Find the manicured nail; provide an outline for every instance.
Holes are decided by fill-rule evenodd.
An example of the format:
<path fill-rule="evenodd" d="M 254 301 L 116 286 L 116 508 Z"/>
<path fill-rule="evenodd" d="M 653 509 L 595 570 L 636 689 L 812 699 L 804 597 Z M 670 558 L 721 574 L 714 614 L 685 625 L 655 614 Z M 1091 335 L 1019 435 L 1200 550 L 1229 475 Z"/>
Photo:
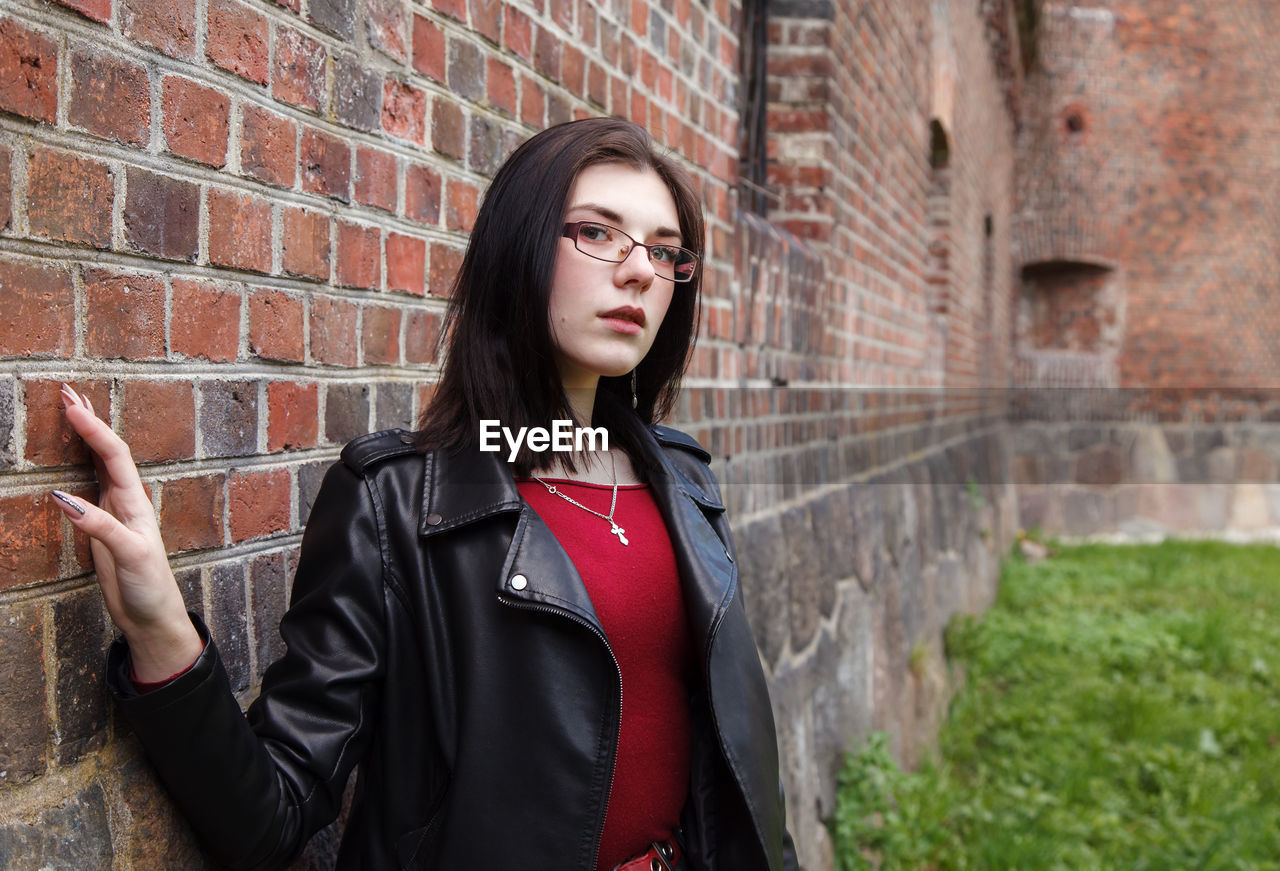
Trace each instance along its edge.
<path fill-rule="evenodd" d="M 86 514 L 85 508 L 79 504 L 68 494 L 62 491 L 56 489 L 51 491 L 53 496 L 63 504 L 76 512 L 82 517 Z"/>
<path fill-rule="evenodd" d="M 69 385 L 64 382 L 61 386 L 61 394 L 65 407 L 69 407 L 73 404 L 78 404 L 78 397 L 75 391 Z"/>
<path fill-rule="evenodd" d="M 92 413 L 96 414 L 90 401 L 87 394 L 81 393 L 80 396 L 82 399 L 86 408 Z"/>

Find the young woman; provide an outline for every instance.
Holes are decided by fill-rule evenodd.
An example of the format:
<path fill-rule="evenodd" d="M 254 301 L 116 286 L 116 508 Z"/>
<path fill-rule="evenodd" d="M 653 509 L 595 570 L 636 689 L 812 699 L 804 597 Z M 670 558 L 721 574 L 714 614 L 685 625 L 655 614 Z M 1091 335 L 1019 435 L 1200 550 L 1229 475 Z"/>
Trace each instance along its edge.
<path fill-rule="evenodd" d="M 64 390 L 67 417 L 95 453 L 101 489 L 99 506 L 56 493 L 70 520 L 89 535 L 108 611 L 124 636 L 109 653 L 109 687 L 164 782 L 209 849 L 232 868 L 283 868 L 337 812 L 349 773 L 359 764 L 356 792 L 337 862 L 340 869 L 689 869 L 695 871 L 780 871 L 796 864 L 785 828 L 772 711 L 744 612 L 724 510 L 703 449 L 686 435 L 655 424 L 671 408 L 695 333 L 703 225 L 698 201 L 686 173 L 654 150 L 644 129 L 617 119 L 589 119 L 552 128 L 525 142 L 499 171 L 484 201 L 451 298 L 448 353 L 440 385 L 417 434 L 381 432 L 351 442 L 323 482 L 304 534 L 290 608 L 280 624 L 288 652 L 265 672 L 260 696 L 242 716 L 206 627 L 186 613 L 129 450 L 81 397 Z M 481 449 L 481 421 L 551 430 L 556 420 L 606 428 L 610 449 L 565 453 Z"/>

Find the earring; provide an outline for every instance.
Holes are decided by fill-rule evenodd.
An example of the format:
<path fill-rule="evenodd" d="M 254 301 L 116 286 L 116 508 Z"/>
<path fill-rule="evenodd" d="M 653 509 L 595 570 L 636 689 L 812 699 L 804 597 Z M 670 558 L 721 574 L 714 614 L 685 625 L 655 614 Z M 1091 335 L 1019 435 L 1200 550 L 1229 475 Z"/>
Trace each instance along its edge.
<path fill-rule="evenodd" d="M 637 409 L 638 405 L 637 386 L 637 373 L 636 369 L 633 369 L 631 380 L 632 404 L 633 410 Z"/>

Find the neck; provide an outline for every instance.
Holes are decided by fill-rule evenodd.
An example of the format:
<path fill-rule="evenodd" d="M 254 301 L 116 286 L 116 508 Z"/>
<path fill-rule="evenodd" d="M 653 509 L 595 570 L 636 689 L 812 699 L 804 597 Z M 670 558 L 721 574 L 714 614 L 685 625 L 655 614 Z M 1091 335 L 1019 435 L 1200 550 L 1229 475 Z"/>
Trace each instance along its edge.
<path fill-rule="evenodd" d="M 594 379 L 589 385 L 565 385 L 565 391 L 571 411 L 577 424 L 584 427 L 590 426 L 593 419 L 594 407 L 598 379 Z"/>

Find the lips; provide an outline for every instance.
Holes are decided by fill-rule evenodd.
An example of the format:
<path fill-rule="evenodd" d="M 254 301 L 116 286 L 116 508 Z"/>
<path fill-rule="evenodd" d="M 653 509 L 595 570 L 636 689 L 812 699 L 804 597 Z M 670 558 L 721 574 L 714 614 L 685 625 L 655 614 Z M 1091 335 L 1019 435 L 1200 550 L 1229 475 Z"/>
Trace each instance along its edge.
<path fill-rule="evenodd" d="M 646 317 L 643 309 L 637 307 L 624 306 L 602 313 L 599 317 L 606 319 L 620 320 L 633 323 L 640 327 L 644 326 L 646 321 Z"/>

